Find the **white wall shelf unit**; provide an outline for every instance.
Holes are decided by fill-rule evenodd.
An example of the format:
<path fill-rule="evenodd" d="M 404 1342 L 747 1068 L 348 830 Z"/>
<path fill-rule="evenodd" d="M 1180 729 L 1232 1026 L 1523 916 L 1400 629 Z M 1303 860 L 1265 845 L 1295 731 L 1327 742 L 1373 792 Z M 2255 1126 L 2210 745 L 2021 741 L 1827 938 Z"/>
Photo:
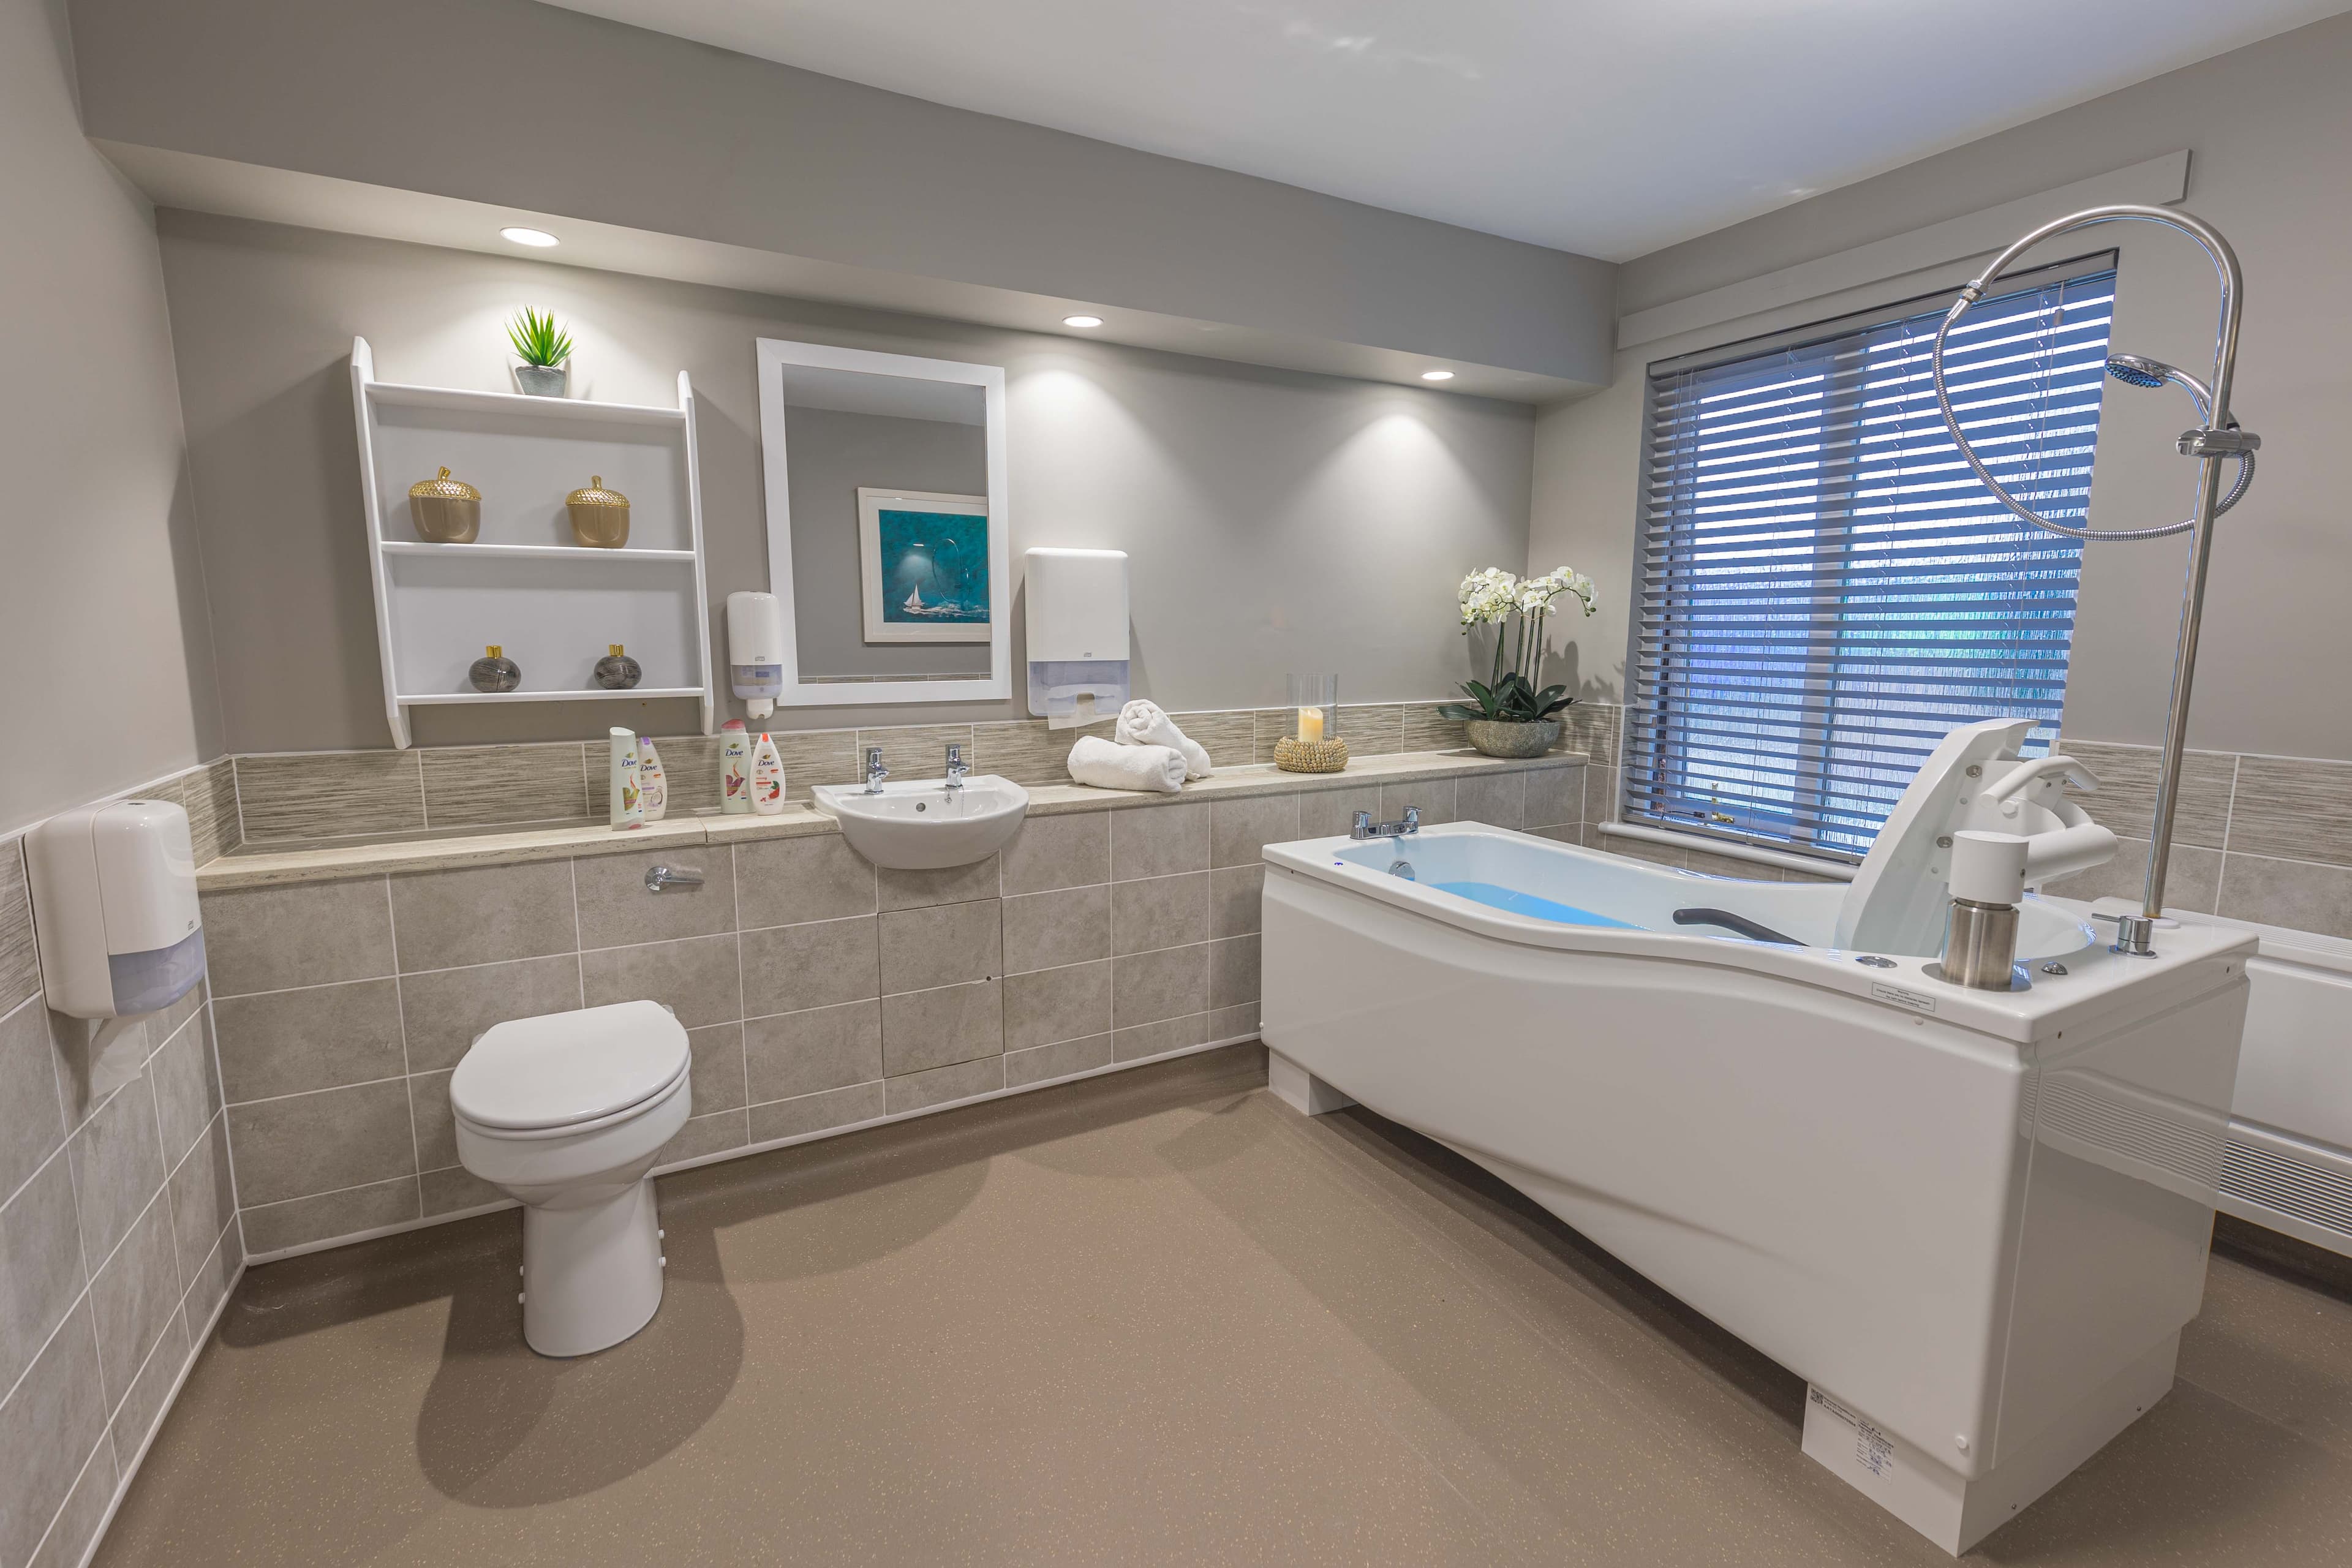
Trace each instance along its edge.
<path fill-rule="evenodd" d="M 386 711 L 396 746 L 410 745 L 410 709 L 457 704 L 698 699 L 703 733 L 712 733 L 716 702 L 710 651 L 693 391 L 681 371 L 675 409 L 378 382 L 369 343 L 354 339 L 351 364 Z M 483 492 L 478 542 L 451 545 L 419 539 L 410 519 L 407 488 L 443 467 Z M 597 477 L 631 499 L 630 544 L 610 551 L 572 544 L 564 496 Z M 522 668 L 522 687 L 512 693 L 478 693 L 467 683 L 469 665 L 494 643 Z M 624 644 L 644 669 L 644 684 L 625 691 L 595 688 L 592 669 L 612 643 Z"/>

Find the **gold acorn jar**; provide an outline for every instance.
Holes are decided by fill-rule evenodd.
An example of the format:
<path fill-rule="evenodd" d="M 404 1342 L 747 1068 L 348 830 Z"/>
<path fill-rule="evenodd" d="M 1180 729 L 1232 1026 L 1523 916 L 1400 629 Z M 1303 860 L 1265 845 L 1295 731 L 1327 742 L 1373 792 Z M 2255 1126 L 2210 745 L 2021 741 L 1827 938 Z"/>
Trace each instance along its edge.
<path fill-rule="evenodd" d="M 452 478 L 449 468 L 440 467 L 437 477 L 413 484 L 408 490 L 413 524 L 419 537 L 427 542 L 472 543 L 478 536 L 481 494 L 473 485 Z"/>
<path fill-rule="evenodd" d="M 565 501 L 575 541 L 583 546 L 614 549 L 626 546 L 630 525 L 630 502 L 625 496 L 604 487 L 601 476 L 592 476 L 591 486 L 570 492 Z"/>

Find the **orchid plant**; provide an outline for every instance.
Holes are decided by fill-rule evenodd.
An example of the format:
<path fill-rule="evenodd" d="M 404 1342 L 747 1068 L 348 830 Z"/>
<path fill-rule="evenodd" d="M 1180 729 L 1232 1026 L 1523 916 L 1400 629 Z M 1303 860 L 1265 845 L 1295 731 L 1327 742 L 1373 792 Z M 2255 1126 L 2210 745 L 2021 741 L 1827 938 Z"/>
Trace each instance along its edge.
<path fill-rule="evenodd" d="M 1440 709 L 1448 719 L 1527 723 L 1548 719 L 1573 702 L 1564 685 L 1539 686 L 1545 625 L 1563 595 L 1580 602 L 1587 617 L 1597 609 L 1597 595 L 1591 579 L 1564 565 L 1545 575 L 1521 579 L 1492 566 L 1465 577 L 1459 587 L 1460 623 L 1465 636 L 1479 626 L 1496 626 L 1493 672 L 1488 682 L 1465 681 L 1461 689 L 1476 704 L 1449 703 Z M 1504 663 L 1507 647 L 1512 651 L 1507 670 Z M 1517 616 L 1516 634 L 1507 624 Z"/>

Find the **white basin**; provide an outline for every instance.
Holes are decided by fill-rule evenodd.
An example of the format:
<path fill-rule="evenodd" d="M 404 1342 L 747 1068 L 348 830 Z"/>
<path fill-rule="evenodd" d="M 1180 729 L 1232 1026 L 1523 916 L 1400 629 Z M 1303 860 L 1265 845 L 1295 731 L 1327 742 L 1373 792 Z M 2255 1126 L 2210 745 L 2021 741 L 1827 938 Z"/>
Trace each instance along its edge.
<path fill-rule="evenodd" d="M 1024 817 L 1029 798 L 1024 788 L 999 775 L 970 776 L 959 790 L 948 790 L 944 778 L 886 783 L 878 795 L 856 785 L 815 785 L 813 792 L 815 809 L 838 820 L 850 845 L 869 860 L 887 868 L 913 870 L 948 868 L 981 861 L 1008 842 Z"/>

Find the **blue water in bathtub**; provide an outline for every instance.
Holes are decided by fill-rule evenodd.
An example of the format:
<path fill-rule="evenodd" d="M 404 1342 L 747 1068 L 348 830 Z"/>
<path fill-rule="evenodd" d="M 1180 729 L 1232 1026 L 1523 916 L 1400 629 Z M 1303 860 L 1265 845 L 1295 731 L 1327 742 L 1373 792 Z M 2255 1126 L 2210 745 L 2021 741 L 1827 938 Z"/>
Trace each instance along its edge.
<path fill-rule="evenodd" d="M 1569 925 L 1623 929 L 1643 929 L 1628 922 L 1495 884 L 1478 881 L 1446 881 L 1423 884 L 1507 912 Z"/>

